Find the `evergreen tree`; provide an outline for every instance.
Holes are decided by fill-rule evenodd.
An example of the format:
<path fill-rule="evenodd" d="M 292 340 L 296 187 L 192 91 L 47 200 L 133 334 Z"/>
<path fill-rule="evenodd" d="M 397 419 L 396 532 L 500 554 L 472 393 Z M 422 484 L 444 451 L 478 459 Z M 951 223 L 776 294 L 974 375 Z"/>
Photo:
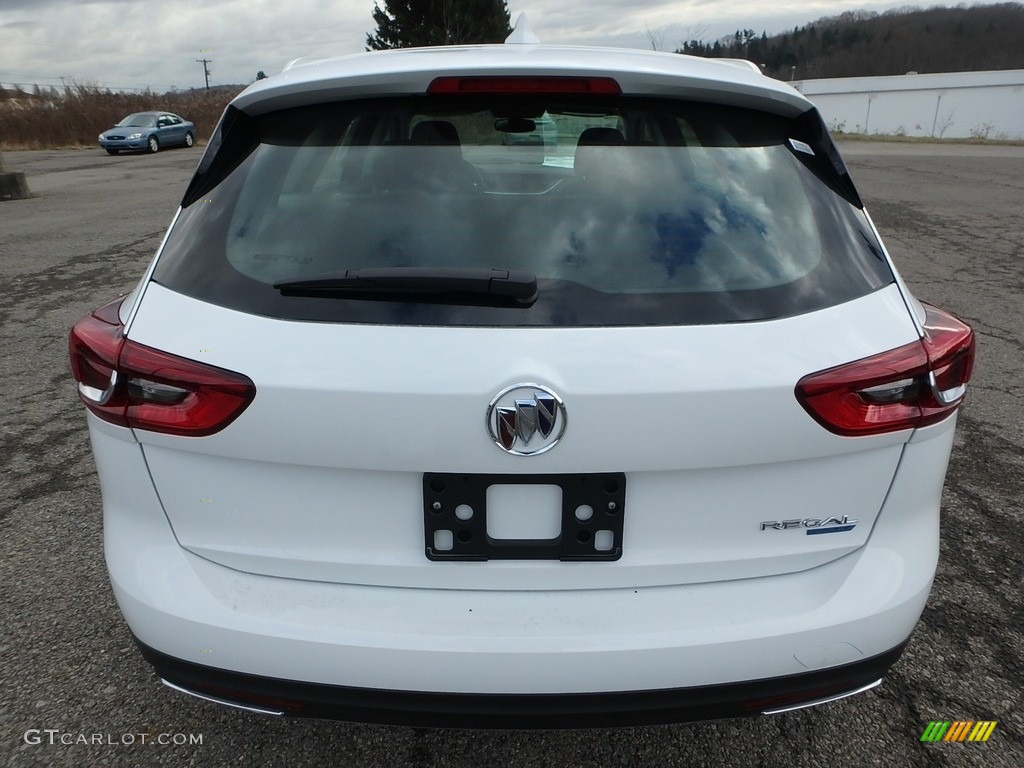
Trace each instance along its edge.
<path fill-rule="evenodd" d="M 372 15 L 377 27 L 375 34 L 367 35 L 367 50 L 375 50 L 442 45 L 502 42 L 511 32 L 509 12 L 505 0 L 384 0 L 383 7 L 376 3 Z"/>

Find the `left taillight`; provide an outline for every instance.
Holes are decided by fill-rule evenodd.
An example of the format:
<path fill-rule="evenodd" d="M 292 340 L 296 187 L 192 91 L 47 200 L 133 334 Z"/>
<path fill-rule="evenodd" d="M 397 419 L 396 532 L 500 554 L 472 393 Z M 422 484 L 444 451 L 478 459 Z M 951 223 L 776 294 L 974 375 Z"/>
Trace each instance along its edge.
<path fill-rule="evenodd" d="M 122 298 L 100 308 L 78 321 L 71 329 L 69 343 L 72 372 L 78 384 L 79 395 L 86 407 L 99 418 L 121 426 L 176 435 L 198 437 L 211 435 L 223 429 L 242 413 L 253 399 L 256 391 L 253 382 L 244 375 L 177 356 L 135 343 L 125 337 L 118 313 Z"/>
<path fill-rule="evenodd" d="M 924 338 L 884 353 L 805 376 L 797 384 L 796 397 L 807 412 L 826 429 L 842 436 L 866 436 L 923 427 L 940 421 L 953 413 L 963 400 L 973 367 L 975 341 L 973 331 L 955 317 L 933 306 L 925 305 Z"/>

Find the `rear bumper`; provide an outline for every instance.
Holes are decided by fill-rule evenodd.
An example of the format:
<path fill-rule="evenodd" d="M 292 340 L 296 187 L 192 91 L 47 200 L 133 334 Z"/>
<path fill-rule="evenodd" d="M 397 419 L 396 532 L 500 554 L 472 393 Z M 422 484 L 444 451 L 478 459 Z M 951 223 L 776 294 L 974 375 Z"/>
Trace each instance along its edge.
<path fill-rule="evenodd" d="M 868 544 L 853 553 L 816 568 L 769 577 L 634 589 L 510 591 L 381 587 L 307 581 L 250 574 L 215 564 L 183 549 L 176 540 L 151 483 L 140 446 L 124 430 L 89 419 L 104 502 L 106 558 L 116 598 L 131 629 L 160 675 L 175 685 L 221 701 L 305 716 L 442 726 L 511 727 L 636 724 L 746 715 L 838 695 L 874 683 L 897 658 L 927 601 L 937 560 L 939 495 L 952 437 L 952 422 L 909 444 Z M 472 581 L 474 564 L 466 563 L 465 578 Z"/>
<path fill-rule="evenodd" d="M 186 662 L 161 653 L 137 640 L 141 652 L 165 683 L 184 692 L 219 703 L 270 714 L 401 726 L 494 729 L 550 729 L 637 726 L 753 716 L 826 703 L 872 688 L 900 657 L 906 642 L 873 658 L 831 669 L 770 679 L 701 687 L 578 694 L 461 694 L 372 689 L 307 683 L 243 674 Z"/>

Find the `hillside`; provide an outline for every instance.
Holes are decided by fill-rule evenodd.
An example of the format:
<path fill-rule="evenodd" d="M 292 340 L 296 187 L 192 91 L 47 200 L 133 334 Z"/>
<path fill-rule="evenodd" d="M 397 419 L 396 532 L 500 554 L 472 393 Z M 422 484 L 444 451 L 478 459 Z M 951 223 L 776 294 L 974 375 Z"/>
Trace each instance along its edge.
<path fill-rule="evenodd" d="M 861 11 L 823 18 L 787 33 L 772 36 L 745 29 L 711 44 L 697 40 L 688 42 L 675 52 L 701 56 L 745 58 L 762 65 L 766 74 L 783 80 L 837 77 L 897 75 L 913 71 L 921 73 L 1010 69 L 1024 69 L 1024 5 L 1016 2 L 995 5 L 949 8 L 937 7 L 924 10 L 901 8 L 880 14 Z"/>

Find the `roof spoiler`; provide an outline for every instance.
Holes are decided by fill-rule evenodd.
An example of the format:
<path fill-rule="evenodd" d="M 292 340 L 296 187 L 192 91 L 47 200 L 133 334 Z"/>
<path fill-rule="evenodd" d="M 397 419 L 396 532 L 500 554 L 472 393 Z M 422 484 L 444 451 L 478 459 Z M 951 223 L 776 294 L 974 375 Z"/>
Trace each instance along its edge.
<path fill-rule="evenodd" d="M 762 75 L 762 71 L 758 65 L 753 62 L 746 59 L 732 58 L 718 58 L 713 60 L 718 62 L 725 63 L 740 69 L 747 69 L 752 70 Z"/>

